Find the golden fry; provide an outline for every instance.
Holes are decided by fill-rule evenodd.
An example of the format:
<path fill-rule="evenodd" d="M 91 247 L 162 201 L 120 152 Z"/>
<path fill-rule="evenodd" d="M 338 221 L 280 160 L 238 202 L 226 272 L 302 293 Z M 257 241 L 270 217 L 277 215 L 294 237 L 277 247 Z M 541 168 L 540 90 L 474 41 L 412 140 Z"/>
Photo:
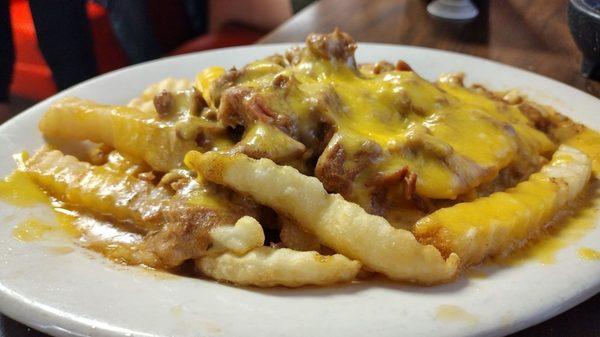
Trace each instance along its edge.
<path fill-rule="evenodd" d="M 172 196 L 166 189 L 158 188 L 147 182 L 126 174 L 110 171 L 101 166 L 93 166 L 72 156 L 64 155 L 61 151 L 43 148 L 25 162 L 25 169 L 37 183 L 52 195 L 71 205 L 87 210 L 100 215 L 110 215 L 113 219 L 121 221 L 133 221 L 140 229 L 153 230 L 160 228 L 162 219 L 161 210 Z"/>
<path fill-rule="evenodd" d="M 255 160 L 241 154 L 230 156 L 214 152 L 202 154 L 194 151 L 186 155 L 186 163 L 206 178 L 217 183 L 225 185 L 243 194 L 249 195 L 258 202 L 271 207 L 295 220 L 303 229 L 317 236 L 323 244 L 351 258 L 359 260 L 370 269 L 380 272 L 393 279 L 424 284 L 431 284 L 450 281 L 456 276 L 459 260 L 457 255 L 451 254 L 445 261 L 436 247 L 421 245 L 409 231 L 393 228 L 384 218 L 366 213 L 361 207 L 345 200 L 339 195 L 328 194 L 318 179 L 303 175 L 293 168 L 280 166 L 267 159 Z"/>
<path fill-rule="evenodd" d="M 261 287 L 271 287 L 280 285 L 288 287 L 297 287 L 305 285 L 319 285 L 323 286 L 338 283 L 352 281 L 360 269 L 361 265 L 358 261 L 353 261 L 340 254 L 328 256 L 321 255 L 316 252 L 300 252 L 285 248 L 258 247 L 241 256 L 231 253 L 214 256 L 210 255 L 196 260 L 196 267 L 204 274 L 217 280 L 230 282 L 240 285 L 251 285 Z"/>
<path fill-rule="evenodd" d="M 212 254 L 227 251 L 237 254 L 243 254 L 254 248 L 262 246 L 264 242 L 265 238 L 263 230 L 257 220 L 249 216 L 244 216 L 238 220 L 234 226 L 219 226 L 212 229 L 209 234 L 212 242 L 212 246 L 208 253 Z"/>
<path fill-rule="evenodd" d="M 155 170 L 165 172 L 180 167 L 185 153 L 198 147 L 194 136 L 184 137 L 173 124 L 158 120 L 155 115 L 133 108 L 118 106 L 103 105 L 91 101 L 75 98 L 65 98 L 52 105 L 44 115 L 40 123 L 40 129 L 44 135 L 52 137 L 80 140 L 87 140 L 108 145 L 133 158 L 145 161 Z"/>
<path fill-rule="evenodd" d="M 490 256 L 509 253 L 512 249 L 521 245 L 528 239 L 535 236 L 554 215 L 557 211 L 575 198 L 581 191 L 590 178 L 591 170 L 591 161 L 584 153 L 570 146 L 562 145 L 555 153 L 551 162 L 542 168 L 540 172 L 534 174 L 526 181 L 504 192 L 498 192 L 486 197 L 439 210 L 423 218 L 416 223 L 415 234 L 421 242 L 432 244 L 446 254 L 455 253 L 459 255 L 463 266 L 475 264 Z"/>

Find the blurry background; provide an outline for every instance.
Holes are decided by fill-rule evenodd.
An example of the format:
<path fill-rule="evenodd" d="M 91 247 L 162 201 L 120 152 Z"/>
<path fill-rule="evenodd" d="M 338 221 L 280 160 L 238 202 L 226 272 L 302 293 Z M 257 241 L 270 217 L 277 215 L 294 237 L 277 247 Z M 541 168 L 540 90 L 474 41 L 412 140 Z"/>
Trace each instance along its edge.
<path fill-rule="evenodd" d="M 566 6 L 570 3 L 588 4 L 594 16 L 600 18 L 600 0 L 472 0 L 478 10 L 478 16 L 468 21 L 447 21 L 431 15 L 426 10 L 430 0 L 106 0 L 0 0 L 0 122 L 60 90 L 101 73 L 132 64 L 161 57 L 222 47 L 255 43 L 300 42 L 311 32 L 327 32 L 338 26 L 359 41 L 414 45 L 447 50 L 479 56 L 538 73 L 572 86 L 600 98 L 600 82 L 583 76 L 580 70 L 583 57 L 569 31 Z M 600 337 L 600 294 L 552 319 L 513 335 L 520 337 Z M 0 314 L 0 337 L 40 337 L 45 336 Z M 596 52 L 600 50 L 600 30 L 589 21 L 579 20 L 583 36 L 592 36 Z"/>
<path fill-rule="evenodd" d="M 296 0 L 63 0 L 0 0 L 0 123 L 35 102 L 48 97 L 61 90 L 99 74 L 132 64 L 167 56 L 230 46 L 251 44 L 312 1 Z"/>
<path fill-rule="evenodd" d="M 592 42 L 588 49 L 596 51 L 596 78 L 600 73 L 600 45 L 600 12 L 593 4 L 600 5 L 600 0 L 471 0 L 478 14 L 474 19 L 461 21 L 445 20 L 428 13 L 427 8 L 432 2 L 445 3 L 470 2 L 465 0 L 182 0 L 0 0 L 0 123 L 35 103 L 59 91 L 96 75 L 132 64 L 167 56 L 238 45 L 278 42 L 301 42 L 310 32 L 326 32 L 338 27 L 348 32 L 358 41 L 391 43 L 422 46 L 455 51 L 487 58 L 542 74 L 600 97 L 600 83 L 580 75 L 582 57 L 569 31 L 566 6 L 571 2 L 571 8 L 585 6 L 592 8 L 598 18 L 595 26 L 587 20 L 569 20 L 578 24 L 580 35 Z"/>

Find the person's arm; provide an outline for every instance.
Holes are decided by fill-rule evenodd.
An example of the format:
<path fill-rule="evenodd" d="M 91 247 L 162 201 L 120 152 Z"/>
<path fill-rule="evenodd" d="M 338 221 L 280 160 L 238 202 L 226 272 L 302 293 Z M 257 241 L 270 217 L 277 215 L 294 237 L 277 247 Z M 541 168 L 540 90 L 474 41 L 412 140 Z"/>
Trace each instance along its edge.
<path fill-rule="evenodd" d="M 45 59 L 52 71 L 54 79 L 58 89 L 62 90 L 96 75 L 97 73 L 96 63 L 90 26 L 87 16 L 85 0 L 30 0 L 29 3 L 36 31 L 39 47 Z"/>
<path fill-rule="evenodd" d="M 147 2 L 146 0 L 105 0 L 104 2 L 109 16 L 114 33 L 123 49 L 132 63 L 138 63 L 158 58 L 162 55 L 162 49 L 156 37 L 155 37 Z"/>
<path fill-rule="evenodd" d="M 270 30 L 276 27 L 292 16 L 292 6 L 290 1 L 284 0 L 211 0 L 209 4 L 210 18 L 210 31 L 217 30 L 224 25 L 230 23 L 241 23 L 256 27 L 261 29 Z"/>

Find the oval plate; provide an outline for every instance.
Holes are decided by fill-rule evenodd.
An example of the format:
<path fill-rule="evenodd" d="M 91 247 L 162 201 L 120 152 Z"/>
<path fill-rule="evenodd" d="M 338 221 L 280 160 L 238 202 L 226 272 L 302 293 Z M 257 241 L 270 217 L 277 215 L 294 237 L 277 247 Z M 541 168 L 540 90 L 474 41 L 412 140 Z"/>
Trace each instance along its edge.
<path fill-rule="evenodd" d="M 600 250 L 600 228 L 595 227 L 585 232 L 582 238 L 558 252 L 555 263 L 546 265 L 532 261 L 509 267 L 486 267 L 487 278 L 462 278 L 451 284 L 433 287 L 418 287 L 376 280 L 336 287 L 292 289 L 279 288 L 266 290 L 228 286 L 207 280 L 182 277 L 115 264 L 67 241 L 46 240 L 24 243 L 13 238 L 12 232 L 14 225 L 31 216 L 43 217 L 47 210 L 39 208 L 17 208 L 1 203 L 0 214 L 0 312 L 52 335 L 136 336 L 315 336 L 396 336 L 400 334 L 414 336 L 480 336 L 503 335 L 525 328 L 558 314 L 594 295 L 600 290 L 600 263 L 579 258 L 576 249 L 585 246 Z M 36 125 L 44 111 L 58 98 L 71 95 L 112 104 L 124 104 L 150 84 L 167 77 L 193 78 L 197 72 L 208 66 L 240 67 L 248 62 L 286 49 L 290 45 L 280 44 L 225 49 L 164 59 L 116 71 L 82 83 L 36 105 L 0 127 L 0 174 L 7 174 L 15 168 L 9 156 L 22 150 L 32 151 L 44 143 Z M 357 52 L 358 62 L 403 59 L 424 77 L 431 80 L 444 72 L 465 71 L 468 83 L 480 83 L 494 90 L 517 88 L 534 100 L 551 105 L 563 113 L 595 129 L 600 129 L 600 100 L 556 81 L 525 71 L 475 57 L 423 48 L 361 43 Z M 57 246 L 73 246 L 73 251 L 53 249 Z"/>

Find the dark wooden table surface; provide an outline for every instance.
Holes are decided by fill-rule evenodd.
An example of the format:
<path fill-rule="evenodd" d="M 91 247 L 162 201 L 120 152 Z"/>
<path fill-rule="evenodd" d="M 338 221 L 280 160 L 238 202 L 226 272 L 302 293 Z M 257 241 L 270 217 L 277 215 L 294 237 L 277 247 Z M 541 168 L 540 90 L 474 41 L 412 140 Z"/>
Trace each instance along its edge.
<path fill-rule="evenodd" d="M 570 35 L 566 21 L 566 0 L 505 0 L 477 1 L 481 11 L 480 16 L 472 22 L 464 23 L 450 22 L 431 18 L 425 11 L 427 1 L 421 0 L 321 0 L 305 9 L 261 40 L 260 43 L 290 42 L 301 42 L 310 32 L 327 32 L 338 26 L 360 41 L 415 45 L 455 51 L 487 58 L 539 73 L 563 82 L 600 98 L 600 83 L 583 78 L 579 71 L 581 57 Z M 567 336 L 588 337 L 600 337 L 600 294 L 556 317 L 512 336 L 520 337 L 563 337 Z M 43 335 L 0 314 L 0 337 L 39 337 Z"/>
<path fill-rule="evenodd" d="M 258 43 L 301 42 L 310 32 L 328 32 L 338 27 L 352 35 L 357 41 L 387 43 L 422 46 L 459 52 L 483 57 L 535 72 L 560 81 L 600 98 L 600 83 L 583 77 L 580 73 L 581 55 L 571 37 L 567 24 L 567 0 L 506 0 L 476 1 L 481 11 L 480 16 L 473 21 L 460 23 L 435 19 L 426 13 L 427 0 L 322 0 L 306 8 L 262 39 Z M 600 294 L 579 305 L 552 319 L 513 335 L 517 337 L 562 337 L 567 336 L 600 337 Z"/>
<path fill-rule="evenodd" d="M 570 34 L 567 24 L 566 14 L 567 0 L 506 0 L 476 1 L 482 13 L 475 20 L 465 23 L 451 22 L 432 18 L 426 11 L 427 0 L 322 0 L 306 8 L 258 42 L 260 43 L 293 42 L 303 41 L 310 32 L 327 32 L 339 27 L 352 35 L 357 41 L 387 43 L 422 46 L 459 52 L 483 57 L 532 71 L 563 82 L 594 95 L 600 98 L 600 83 L 585 79 L 579 72 L 581 56 Z"/>

